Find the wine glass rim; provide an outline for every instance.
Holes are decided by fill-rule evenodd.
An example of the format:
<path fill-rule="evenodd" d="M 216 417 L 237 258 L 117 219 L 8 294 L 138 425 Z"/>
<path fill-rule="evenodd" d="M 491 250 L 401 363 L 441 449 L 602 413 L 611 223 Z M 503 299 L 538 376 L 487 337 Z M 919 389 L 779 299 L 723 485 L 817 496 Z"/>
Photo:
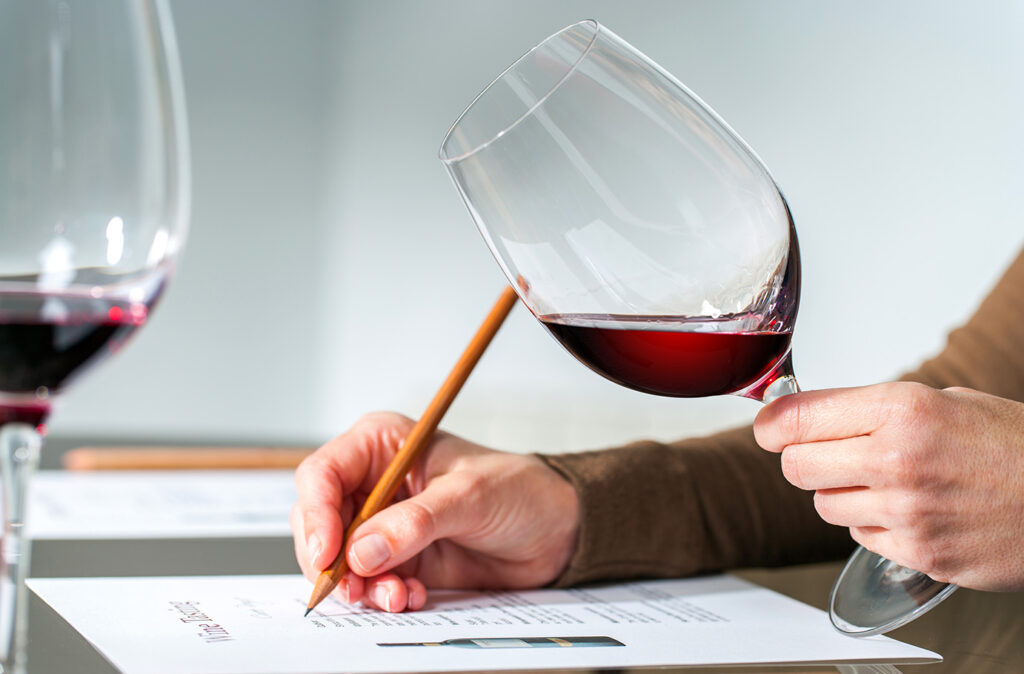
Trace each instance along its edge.
<path fill-rule="evenodd" d="M 575 72 L 582 61 L 587 57 L 603 27 L 599 22 L 593 19 L 585 19 L 566 26 L 550 35 L 518 58 L 488 83 L 463 111 L 450 127 L 443 140 L 439 152 L 439 159 L 446 164 L 453 164 L 474 154 L 490 145 L 527 118 L 555 92 Z M 463 119 L 490 90 L 498 82 L 543 46 L 570 30 L 583 26 L 589 27 L 592 31 L 588 44 L 560 78 L 522 114 L 504 127 L 500 129 L 489 138 L 457 156 L 447 156 L 446 147 L 453 132 Z"/>

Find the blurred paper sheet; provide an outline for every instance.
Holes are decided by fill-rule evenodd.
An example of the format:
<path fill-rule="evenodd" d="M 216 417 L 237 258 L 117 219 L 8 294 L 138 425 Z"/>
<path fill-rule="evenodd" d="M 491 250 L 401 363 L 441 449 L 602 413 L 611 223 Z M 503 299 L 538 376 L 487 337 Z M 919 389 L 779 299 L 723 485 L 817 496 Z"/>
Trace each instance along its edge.
<path fill-rule="evenodd" d="M 588 669 L 725 664 L 918 663 L 940 660 L 934 653 L 883 637 L 856 639 L 835 633 L 824 613 L 776 593 L 730 576 L 640 582 L 569 590 L 547 589 L 517 593 L 433 591 L 428 606 L 419 612 L 388 614 L 327 599 L 307 618 L 302 618 L 312 585 L 300 576 L 236 576 L 224 577 L 33 579 L 28 585 L 124 674 L 270 674 L 304 674 L 338 672 L 417 672 L 584 668 Z M 591 637 L 589 647 L 577 646 L 577 637 Z"/>
<path fill-rule="evenodd" d="M 288 514 L 296 496 L 292 470 L 241 470 L 237 471 L 104 471 L 87 472 L 42 471 L 37 474 L 31 489 L 27 527 L 34 539 L 49 540 L 221 537 L 290 537 Z"/>

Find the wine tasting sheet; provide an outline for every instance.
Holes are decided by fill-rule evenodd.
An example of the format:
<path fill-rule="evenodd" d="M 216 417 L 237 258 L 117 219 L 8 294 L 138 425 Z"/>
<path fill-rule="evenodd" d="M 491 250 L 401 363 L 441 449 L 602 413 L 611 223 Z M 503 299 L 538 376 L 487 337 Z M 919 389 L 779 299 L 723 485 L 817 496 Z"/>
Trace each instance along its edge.
<path fill-rule="evenodd" d="M 27 525 L 31 536 L 38 540 L 60 540 L 219 537 L 291 537 L 288 514 L 296 498 L 293 470 L 274 470 L 219 471 L 39 471 L 31 487 Z"/>
<path fill-rule="evenodd" d="M 31 579 L 28 585 L 124 674 L 303 674 L 341 672 L 414 672 L 631 667 L 762 663 L 904 663 L 937 661 L 937 654 L 883 637 L 856 639 L 835 633 L 825 613 L 771 591 L 730 576 L 638 582 L 567 590 L 547 589 L 511 593 L 434 591 L 425 610 L 401 614 L 388 614 L 328 599 L 303 619 L 311 584 L 300 576 L 278 576 L 55 579 Z M 571 637 L 604 637 L 599 646 L 574 644 Z M 528 638 L 548 638 L 532 645 Z"/>

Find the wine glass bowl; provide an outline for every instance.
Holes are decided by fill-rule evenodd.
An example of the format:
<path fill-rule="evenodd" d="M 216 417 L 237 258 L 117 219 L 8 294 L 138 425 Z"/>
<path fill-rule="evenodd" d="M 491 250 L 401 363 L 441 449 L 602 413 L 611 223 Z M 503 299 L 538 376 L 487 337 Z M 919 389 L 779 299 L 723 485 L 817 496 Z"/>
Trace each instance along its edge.
<path fill-rule="evenodd" d="M 4 513 L 3 564 L 0 594 L 0 671 L 8 674 L 25 670 L 24 578 L 29 562 L 29 542 L 25 534 L 26 493 L 53 400 L 80 374 L 119 349 L 147 321 L 172 272 L 186 236 L 190 189 L 188 145 L 183 94 L 172 22 L 166 0 L 111 0 L 104 2 L 10 0 L 0 5 L 0 210 L 0 464 L 3 468 Z"/>
<path fill-rule="evenodd" d="M 455 123 L 442 144 L 441 157 L 498 262 L 510 279 L 522 279 L 521 298 L 553 335 L 586 365 L 617 383 L 653 394 L 686 397 L 733 393 L 759 395 L 766 379 L 786 363 L 798 305 L 800 276 L 798 246 L 787 203 L 759 158 L 720 118 L 674 78 L 598 23 L 586 20 L 564 29 L 521 58 L 486 88 Z"/>
<path fill-rule="evenodd" d="M 564 28 L 529 51 L 489 84 L 453 124 L 439 149 L 441 159 L 490 250 L 527 307 L 562 345 L 585 365 L 614 382 L 649 394 L 682 397 L 734 394 L 765 402 L 799 390 L 792 368 L 791 339 L 798 308 L 801 280 L 799 247 L 789 206 L 769 172 L 751 148 L 711 109 L 669 73 L 596 21 L 583 21 Z M 860 549 L 833 589 L 830 617 L 839 631 L 859 635 L 883 632 L 916 617 L 948 595 L 952 587 Z M 879 573 L 901 582 L 878 583 Z"/>
<path fill-rule="evenodd" d="M 5 419 L 42 423 L 52 399 L 85 366 L 116 350 L 146 319 L 161 294 L 185 238 L 189 200 L 188 149 L 180 79 L 167 8 L 163 2 L 44 3 L 19 0 L 5 7 L 0 34 L 0 85 L 6 93 L 0 108 L 0 413 Z"/>

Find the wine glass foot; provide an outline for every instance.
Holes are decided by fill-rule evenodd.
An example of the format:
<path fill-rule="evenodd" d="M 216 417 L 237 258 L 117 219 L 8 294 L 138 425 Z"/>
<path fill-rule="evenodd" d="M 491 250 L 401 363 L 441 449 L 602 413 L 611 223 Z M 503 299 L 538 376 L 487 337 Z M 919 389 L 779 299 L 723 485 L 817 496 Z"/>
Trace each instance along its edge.
<path fill-rule="evenodd" d="M 904 567 L 860 546 L 851 556 L 832 589 L 829 605 L 830 620 L 837 630 L 850 636 L 863 637 L 885 633 L 911 622 L 936 606 L 957 589 L 957 585 L 936 581 L 918 571 Z"/>

